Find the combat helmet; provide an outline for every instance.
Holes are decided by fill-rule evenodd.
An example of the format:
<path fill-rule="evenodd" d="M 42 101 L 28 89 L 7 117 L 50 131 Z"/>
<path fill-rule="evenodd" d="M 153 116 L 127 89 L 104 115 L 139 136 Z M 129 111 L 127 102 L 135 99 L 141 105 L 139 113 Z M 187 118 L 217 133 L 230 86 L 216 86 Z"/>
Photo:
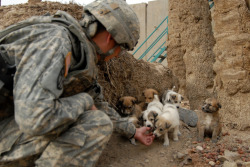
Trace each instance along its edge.
<path fill-rule="evenodd" d="M 128 50 L 133 50 L 138 41 L 140 32 L 139 20 L 138 20 L 137 16 L 130 6 L 123 0 L 97 0 L 89 4 L 84 7 L 84 10 L 92 14 L 106 29 L 112 36 L 117 43 L 121 46 Z"/>

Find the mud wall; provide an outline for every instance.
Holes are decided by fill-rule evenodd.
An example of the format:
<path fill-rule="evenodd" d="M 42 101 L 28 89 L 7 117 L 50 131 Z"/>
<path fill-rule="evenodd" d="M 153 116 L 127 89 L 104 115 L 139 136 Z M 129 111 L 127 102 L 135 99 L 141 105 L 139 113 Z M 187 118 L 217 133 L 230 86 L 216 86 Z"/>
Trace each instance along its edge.
<path fill-rule="evenodd" d="M 222 112 L 223 118 L 223 122 L 227 125 L 241 129 L 250 128 L 250 106 L 249 102 L 250 96 L 250 20 L 249 1 L 241 0 L 214 0 L 215 6 L 214 10 L 212 13 L 214 36 L 216 40 L 216 43 L 214 48 L 214 52 L 216 56 L 216 61 L 214 65 L 214 71 L 216 72 L 215 85 L 215 90 L 217 91 L 218 97 L 222 104 L 223 108 Z"/>
<path fill-rule="evenodd" d="M 167 59 L 168 63 L 168 66 L 179 79 L 180 86 L 179 92 L 188 98 L 190 102 L 190 107 L 193 109 L 197 109 L 201 106 L 203 101 L 207 98 L 213 96 L 213 78 L 214 80 L 213 64 L 215 61 L 215 56 L 212 50 L 215 43 L 213 36 L 211 22 L 211 17 L 207 0 L 191 0 L 187 1 L 183 0 L 181 1 L 169 0 L 169 40 L 167 44 L 168 48 L 167 49 L 168 55 Z"/>

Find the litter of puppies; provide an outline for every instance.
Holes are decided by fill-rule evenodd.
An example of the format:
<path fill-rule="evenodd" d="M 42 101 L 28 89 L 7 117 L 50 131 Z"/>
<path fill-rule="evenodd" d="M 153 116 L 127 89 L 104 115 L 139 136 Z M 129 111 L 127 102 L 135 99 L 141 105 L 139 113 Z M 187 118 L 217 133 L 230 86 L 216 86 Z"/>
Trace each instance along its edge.
<path fill-rule="evenodd" d="M 152 88 L 145 89 L 142 94 L 144 100 L 139 102 L 136 97 L 130 96 L 126 96 L 120 97 L 116 106 L 120 115 L 123 117 L 128 117 L 129 122 L 132 122 L 137 128 L 143 126 L 151 128 L 150 133 L 154 134 L 156 138 L 163 139 L 163 146 L 167 146 L 170 144 L 169 139 L 169 134 L 171 134 L 173 141 L 178 141 L 181 134 L 180 129 L 181 121 L 186 122 L 188 121 L 183 118 L 183 110 L 185 113 L 185 109 L 181 108 L 181 103 L 183 99 L 184 99 L 182 95 L 174 91 L 175 87 L 171 88 L 173 89 L 168 89 L 163 92 L 161 96 L 158 91 Z M 201 106 L 202 110 L 199 119 L 197 115 L 197 122 L 195 122 L 195 127 L 197 124 L 197 141 L 202 142 L 204 137 L 207 136 L 211 137 L 213 142 L 217 142 L 221 132 L 221 124 L 219 114 L 219 110 L 221 107 L 220 103 L 214 98 L 210 98 L 205 100 L 205 105 Z M 137 145 L 134 138 L 130 140 L 132 144 Z M 190 112 L 192 110 L 187 110 L 186 115 Z M 192 115 L 196 112 L 192 111 Z"/>

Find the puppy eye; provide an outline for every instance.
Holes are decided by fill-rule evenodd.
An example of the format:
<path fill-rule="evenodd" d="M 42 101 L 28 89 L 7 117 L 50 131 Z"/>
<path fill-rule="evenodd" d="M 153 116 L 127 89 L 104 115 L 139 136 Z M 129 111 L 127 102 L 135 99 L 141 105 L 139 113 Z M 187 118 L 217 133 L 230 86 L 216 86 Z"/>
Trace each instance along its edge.
<path fill-rule="evenodd" d="M 163 131 L 162 127 L 161 129 L 160 127 L 160 131 Z"/>
<path fill-rule="evenodd" d="M 142 120 L 145 122 L 146 122 L 146 120 Z"/>
<path fill-rule="evenodd" d="M 154 121 L 154 119 L 150 119 L 150 121 Z"/>

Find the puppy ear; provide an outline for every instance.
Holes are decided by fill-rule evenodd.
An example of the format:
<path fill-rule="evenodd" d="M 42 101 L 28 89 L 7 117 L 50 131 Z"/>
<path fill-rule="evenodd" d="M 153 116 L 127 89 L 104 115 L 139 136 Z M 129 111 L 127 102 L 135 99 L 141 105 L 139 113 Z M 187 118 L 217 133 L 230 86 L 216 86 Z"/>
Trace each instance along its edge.
<path fill-rule="evenodd" d="M 172 99 L 176 100 L 174 99 L 176 99 L 176 95 L 172 94 L 174 95 L 171 95 Z"/>
<path fill-rule="evenodd" d="M 154 119 L 155 118 L 159 115 L 158 114 L 157 112 L 153 112 Z"/>
<path fill-rule="evenodd" d="M 170 101 L 170 98 L 171 94 L 169 93 L 167 93 L 167 101 Z"/>
<path fill-rule="evenodd" d="M 138 100 L 134 97 L 131 98 L 133 104 L 135 104 L 137 101 Z"/>
<path fill-rule="evenodd" d="M 144 89 L 142 93 L 143 97 L 144 96 L 146 91 L 148 90 L 146 89 Z"/>
<path fill-rule="evenodd" d="M 170 123 L 166 123 L 165 126 L 167 129 L 171 127 L 171 124 Z"/>
<path fill-rule="evenodd" d="M 156 95 L 158 95 L 158 92 L 155 90 L 153 90 L 153 94 Z"/>
<path fill-rule="evenodd" d="M 217 103 L 218 108 L 221 108 L 222 107 L 220 103 Z"/>
<path fill-rule="evenodd" d="M 125 101 L 124 100 L 124 97 L 122 97 L 118 100 L 121 102 Z"/>

